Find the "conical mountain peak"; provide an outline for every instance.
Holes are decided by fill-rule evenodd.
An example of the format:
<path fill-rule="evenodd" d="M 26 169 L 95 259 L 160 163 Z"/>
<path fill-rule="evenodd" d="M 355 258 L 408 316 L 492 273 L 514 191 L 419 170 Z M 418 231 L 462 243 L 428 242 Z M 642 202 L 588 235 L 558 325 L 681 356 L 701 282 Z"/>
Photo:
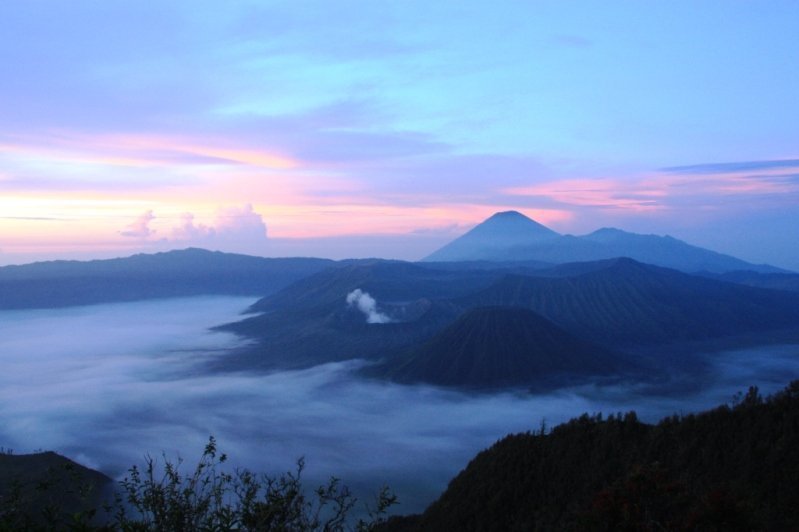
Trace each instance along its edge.
<path fill-rule="evenodd" d="M 510 386 L 540 385 L 549 378 L 566 373 L 583 376 L 605 374 L 623 369 L 619 359 L 601 347 L 579 339 L 544 317 L 527 308 L 498 306 L 470 309 L 426 343 L 388 364 L 387 376 L 402 382 L 424 382 L 447 386 L 483 388 Z"/>
<path fill-rule="evenodd" d="M 529 237 L 549 237 L 560 236 L 556 232 L 517 211 L 506 211 L 498 212 L 493 215 L 474 228 L 470 233 L 478 230 L 482 232 L 488 229 L 493 230 L 508 230 L 524 234 Z"/>
<path fill-rule="evenodd" d="M 528 217 L 517 211 L 513 210 L 507 211 L 501 211 L 494 214 L 485 220 L 484 222 L 497 219 L 517 219 L 532 220 Z"/>
<path fill-rule="evenodd" d="M 558 233 L 516 211 L 505 211 L 496 213 L 478 225 L 462 236 L 427 257 L 426 261 L 481 260 L 504 259 L 497 253 L 504 253 L 509 249 L 528 246 L 559 237 Z"/>

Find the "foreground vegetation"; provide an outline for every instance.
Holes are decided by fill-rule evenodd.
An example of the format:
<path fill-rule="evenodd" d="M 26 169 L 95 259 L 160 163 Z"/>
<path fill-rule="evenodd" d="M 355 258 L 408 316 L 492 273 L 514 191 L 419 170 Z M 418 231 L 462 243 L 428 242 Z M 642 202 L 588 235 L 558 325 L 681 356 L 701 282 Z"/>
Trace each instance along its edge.
<path fill-rule="evenodd" d="M 302 485 L 303 459 L 299 460 L 295 471 L 275 476 L 257 475 L 247 470 L 228 472 L 222 468 L 228 457 L 219 453 L 214 439 L 210 438 L 201 458 L 193 470 L 185 474 L 181 472 L 182 461 L 165 460 L 162 466 L 149 456 L 143 468 L 132 466 L 116 490 L 109 490 L 111 499 L 101 503 L 104 494 L 96 492 L 100 485 L 86 482 L 86 478 L 74 468 L 51 470 L 47 478 L 36 482 L 34 487 L 12 482 L 0 495 L 0 532 L 65 530 L 72 531 L 112 531 L 135 532 L 162 531 L 178 532 L 213 531 L 317 531 L 334 532 L 352 530 L 362 532 L 373 530 L 385 520 L 386 510 L 397 501 L 387 487 L 378 493 L 372 506 L 365 506 L 362 519 L 353 516 L 357 501 L 347 487 L 336 478 L 310 492 Z"/>
<path fill-rule="evenodd" d="M 616 531 L 696 530 L 703 531 L 799 530 L 799 381 L 794 381 L 783 391 L 765 399 L 753 388 L 730 403 L 704 413 L 667 417 L 654 426 L 640 422 L 634 412 L 607 416 L 586 414 L 556 427 L 508 436 L 477 456 L 450 484 L 444 494 L 421 515 L 386 518 L 386 510 L 397 501 L 389 489 L 380 490 L 371 506 L 358 520 L 355 497 L 336 477 L 312 491 L 302 485 L 303 460 L 298 461 L 296 470 L 272 477 L 241 470 L 230 472 L 212 437 L 195 469 L 183 474 L 180 462 L 147 460 L 143 468 L 132 467 L 108 504 L 90 505 L 91 494 L 74 481 L 71 496 L 79 495 L 88 503 L 64 510 L 40 495 L 55 486 L 56 502 L 68 500 L 62 484 L 36 486 L 34 490 L 0 484 L 0 532 L 21 530 L 122 531 L 333 531 L 356 530 L 410 531 L 573 530 Z"/>
<path fill-rule="evenodd" d="M 783 391 L 764 400 L 754 387 L 731 403 L 701 414 L 667 417 L 654 426 L 640 422 L 634 412 L 606 417 L 584 415 L 549 431 L 543 430 L 508 436 L 477 456 L 450 484 L 445 493 L 420 516 L 390 519 L 388 530 L 457 530 L 462 531 L 563 530 L 630 531 L 701 530 L 706 531 L 799 530 L 799 381 L 794 381 Z"/>

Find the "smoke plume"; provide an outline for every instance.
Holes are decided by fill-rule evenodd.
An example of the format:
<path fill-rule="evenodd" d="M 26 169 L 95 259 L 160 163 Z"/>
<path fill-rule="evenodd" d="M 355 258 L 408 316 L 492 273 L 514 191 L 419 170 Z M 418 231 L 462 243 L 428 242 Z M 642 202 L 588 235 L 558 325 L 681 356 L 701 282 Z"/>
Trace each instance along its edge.
<path fill-rule="evenodd" d="M 347 295 L 346 300 L 349 306 L 355 306 L 367 317 L 367 323 L 376 324 L 388 323 L 392 321 L 390 317 L 385 314 L 378 311 L 376 300 L 367 293 L 360 289 L 356 289 Z"/>

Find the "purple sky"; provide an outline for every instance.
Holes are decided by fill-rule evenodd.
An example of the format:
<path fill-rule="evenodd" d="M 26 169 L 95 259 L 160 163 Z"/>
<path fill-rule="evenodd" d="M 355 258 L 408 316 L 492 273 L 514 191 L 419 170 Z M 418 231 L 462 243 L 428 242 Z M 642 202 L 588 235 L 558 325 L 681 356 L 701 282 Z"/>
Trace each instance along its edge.
<path fill-rule="evenodd" d="M 582 234 L 605 226 L 670 236 L 746 259 L 799 270 L 799 6 L 794 1 L 555 2 L 204 2 L 198 1 L 118 2 L 6 0 L 0 8 L 0 265 L 48 258 L 113 256 L 193 245 L 260 255 L 376 256 L 418 260 L 497 210 L 516 209 L 560 232 Z"/>

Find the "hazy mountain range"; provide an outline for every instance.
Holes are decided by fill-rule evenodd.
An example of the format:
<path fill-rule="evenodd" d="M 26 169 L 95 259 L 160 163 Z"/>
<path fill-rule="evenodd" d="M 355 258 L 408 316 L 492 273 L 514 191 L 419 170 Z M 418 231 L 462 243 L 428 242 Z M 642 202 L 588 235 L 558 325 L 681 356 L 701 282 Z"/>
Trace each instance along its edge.
<path fill-rule="evenodd" d="M 638 357 L 633 364 L 630 353 L 665 345 L 678 352 L 691 342 L 729 340 L 745 345 L 762 342 L 764 335 L 776 337 L 799 333 L 799 293 L 729 283 L 624 259 L 562 265 L 521 275 L 501 269 L 442 270 L 413 264 L 379 261 L 339 264 L 300 281 L 255 303 L 250 309 L 252 316 L 220 328 L 252 338 L 256 343 L 225 358 L 218 369 L 260 368 L 267 370 L 304 367 L 356 357 L 376 362 L 364 371 L 369 375 L 401 381 L 468 387 L 537 386 L 563 383 L 556 376 L 593 378 L 608 375 L 655 374 L 651 366 L 669 363 Z M 366 309 L 347 301 L 348 296 L 358 291 L 370 299 Z M 370 319 L 374 314 L 382 317 L 379 322 Z"/>
<path fill-rule="evenodd" d="M 211 294 L 244 295 L 262 296 L 273 292 L 301 278 L 316 272 L 332 264 L 331 260 L 311 258 L 263 258 L 190 248 L 182 250 L 151 254 L 140 254 L 125 258 L 87 261 L 55 261 L 0 267 L 0 309 L 25 308 L 53 308 L 102 303 Z"/>
<path fill-rule="evenodd" d="M 471 388 L 555 386 L 578 378 L 650 376 L 684 364 L 650 356 L 653 349 L 667 345 L 680 352 L 691 342 L 728 341 L 745 345 L 799 334 L 799 276 L 698 248 L 668 237 L 637 235 L 607 228 L 583 237 L 563 236 L 516 212 L 498 213 L 419 263 L 373 260 L 333 261 L 309 258 L 266 259 L 194 249 L 90 262 L 60 261 L 0 268 L 0 308 L 39 308 L 205 294 L 262 295 L 241 321 L 218 326 L 253 342 L 209 364 L 208 371 L 289 369 L 357 358 L 371 362 L 363 373 L 377 378 Z M 560 264 L 564 258 L 585 260 Z M 701 269 L 700 276 L 684 273 Z"/>
<path fill-rule="evenodd" d="M 642 235 L 611 228 L 603 228 L 584 236 L 562 235 L 515 211 L 508 211 L 495 214 L 465 234 L 428 256 L 424 261 L 538 261 L 556 263 L 591 261 L 619 257 L 628 257 L 643 262 L 690 272 L 708 272 L 719 273 L 740 270 L 763 272 L 778 272 L 783 270 L 767 265 L 755 265 L 733 257 L 694 246 L 668 236 Z"/>
<path fill-rule="evenodd" d="M 375 362 L 363 372 L 374 377 L 468 388 L 528 387 L 555 386 L 579 378 L 651 376 L 683 365 L 685 360 L 675 356 L 670 360 L 640 356 L 641 350 L 667 345 L 681 352 L 690 342 L 726 340 L 742 343 L 763 341 L 764 335 L 780 336 L 799 332 L 799 295 L 785 290 L 799 277 L 698 248 L 668 237 L 637 235 L 605 229 L 584 237 L 562 236 L 514 211 L 495 215 L 418 264 L 386 261 L 345 261 L 299 281 L 251 306 L 252 317 L 221 327 L 255 340 L 255 344 L 225 359 L 223 369 L 259 367 L 264 369 L 295 368 L 356 357 Z M 554 265 L 566 258 L 594 259 Z M 776 283 L 781 290 L 764 289 Z M 701 276 L 683 272 L 701 270 Z"/>

